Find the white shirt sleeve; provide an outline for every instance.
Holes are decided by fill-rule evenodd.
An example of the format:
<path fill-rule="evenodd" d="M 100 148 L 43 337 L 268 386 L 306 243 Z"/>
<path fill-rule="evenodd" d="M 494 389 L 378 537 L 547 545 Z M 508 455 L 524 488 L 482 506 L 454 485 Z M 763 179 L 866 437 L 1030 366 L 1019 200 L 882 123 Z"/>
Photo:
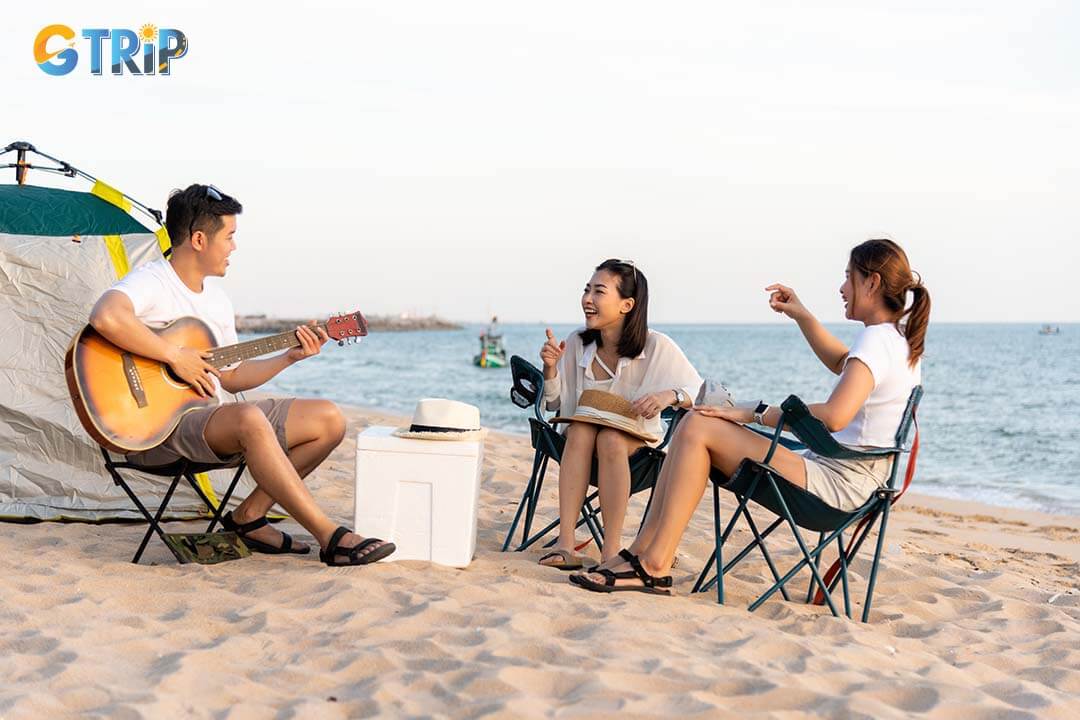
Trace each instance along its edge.
<path fill-rule="evenodd" d="M 853 359 L 858 359 L 866 365 L 872 374 L 875 388 L 888 377 L 891 366 L 891 360 L 887 345 L 887 337 L 882 331 L 888 329 L 884 326 L 875 325 L 864 329 L 858 336 L 850 349 L 845 363 Z"/>
<path fill-rule="evenodd" d="M 665 392 L 670 390 L 681 389 L 691 400 L 695 398 L 703 382 L 700 376 L 676 342 L 657 332 L 653 349 L 655 356 L 650 361 L 649 377 L 643 385 L 640 392 Z"/>
<path fill-rule="evenodd" d="M 136 318 L 143 319 L 154 309 L 155 304 L 164 292 L 163 284 L 159 278 L 143 266 L 129 273 L 109 289 L 122 292 L 131 300 Z"/>
<path fill-rule="evenodd" d="M 552 380 L 545 379 L 544 386 L 543 398 L 546 410 L 557 410 L 560 405 L 560 396 L 562 387 L 561 378 L 561 373 L 558 373 Z"/>

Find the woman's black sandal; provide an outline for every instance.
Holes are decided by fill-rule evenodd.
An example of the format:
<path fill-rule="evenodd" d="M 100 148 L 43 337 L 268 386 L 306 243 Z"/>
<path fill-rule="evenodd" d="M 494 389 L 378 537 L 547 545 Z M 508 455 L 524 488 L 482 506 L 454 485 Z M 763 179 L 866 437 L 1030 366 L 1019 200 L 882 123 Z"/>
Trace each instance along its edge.
<path fill-rule="evenodd" d="M 390 555 L 396 550 L 396 546 L 390 542 L 385 542 L 379 547 L 364 553 L 370 546 L 384 541 L 377 538 L 367 538 L 351 548 L 339 548 L 340 541 L 352 531 L 344 527 L 338 527 L 333 534 L 325 550 L 320 551 L 319 557 L 327 566 L 351 566 L 364 565 L 378 561 Z M 348 558 L 345 562 L 337 561 L 340 557 Z"/>
<path fill-rule="evenodd" d="M 608 593 L 626 591 L 671 596 L 672 576 L 655 577 L 649 574 L 642 566 L 639 559 L 626 551 L 620 551 L 620 555 L 632 565 L 632 571 L 617 572 L 607 569 L 600 569 L 595 572 L 604 577 L 604 583 L 598 583 L 585 576 L 578 576 L 576 584 L 590 591 Z M 642 580 L 643 585 L 616 585 L 617 580 L 636 579 Z M 625 557 L 621 554 L 626 552 Z"/>
<path fill-rule="evenodd" d="M 311 551 L 309 547 L 293 549 L 293 543 L 292 538 L 289 534 L 282 532 L 282 542 L 280 546 L 276 546 L 254 539 L 247 537 L 247 534 L 268 525 L 269 521 L 264 517 L 248 523 L 236 523 L 231 510 L 221 518 L 222 526 L 228 531 L 235 532 L 241 539 L 246 547 L 254 552 L 269 554 L 307 554 Z"/>
<path fill-rule="evenodd" d="M 602 572 L 598 563 L 587 567 L 582 568 L 582 572 L 572 574 L 569 578 L 571 583 L 581 585 L 580 580 L 590 573 L 598 573 Z M 626 549 L 624 548 L 619 551 L 618 556 L 628 562 L 634 556 Z"/>

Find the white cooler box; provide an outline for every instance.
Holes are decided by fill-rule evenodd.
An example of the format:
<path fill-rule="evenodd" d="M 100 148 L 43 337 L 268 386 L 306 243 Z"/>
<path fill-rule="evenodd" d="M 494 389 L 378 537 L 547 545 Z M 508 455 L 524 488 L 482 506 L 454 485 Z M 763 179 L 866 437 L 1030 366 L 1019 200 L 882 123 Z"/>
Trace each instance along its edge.
<path fill-rule="evenodd" d="M 420 440 L 394 437 L 394 427 L 372 426 L 358 434 L 357 441 L 354 528 L 360 535 L 377 537 L 394 542 L 398 548 L 387 560 L 424 560 L 455 567 L 467 567 L 474 555 L 477 533 L 477 513 L 483 449 L 483 440 L 460 441 Z"/>

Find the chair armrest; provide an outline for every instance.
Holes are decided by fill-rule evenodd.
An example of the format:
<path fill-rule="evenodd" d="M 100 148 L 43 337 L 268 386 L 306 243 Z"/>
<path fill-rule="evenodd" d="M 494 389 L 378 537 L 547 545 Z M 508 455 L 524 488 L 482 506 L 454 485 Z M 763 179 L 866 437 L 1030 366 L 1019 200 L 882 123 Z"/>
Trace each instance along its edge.
<path fill-rule="evenodd" d="M 511 367 L 513 383 L 510 394 L 512 402 L 516 405 L 523 408 L 533 407 L 535 417 L 537 421 L 544 425 L 549 425 L 543 415 L 544 377 L 541 371 L 522 357 L 514 354 L 511 358 Z"/>
<path fill-rule="evenodd" d="M 893 455 L 898 452 L 898 448 L 876 448 L 868 450 L 855 449 L 838 443 L 821 420 L 811 414 L 805 403 L 795 395 L 791 395 L 781 405 L 782 414 L 780 426 L 787 425 L 791 430 L 804 444 L 806 448 L 820 456 L 836 459 L 871 459 Z"/>
<path fill-rule="evenodd" d="M 800 451 L 807 448 L 801 441 L 781 435 L 779 442 L 780 445 L 792 451 Z M 772 439 L 774 433 L 765 430 L 761 428 L 750 425 L 743 425 L 749 430 L 757 434 L 767 438 Z"/>
<path fill-rule="evenodd" d="M 662 416 L 669 416 L 667 429 L 661 443 L 657 446 L 656 450 L 664 450 L 672 438 L 676 427 L 688 411 L 684 408 L 678 408 L 671 412 L 665 410 Z"/>

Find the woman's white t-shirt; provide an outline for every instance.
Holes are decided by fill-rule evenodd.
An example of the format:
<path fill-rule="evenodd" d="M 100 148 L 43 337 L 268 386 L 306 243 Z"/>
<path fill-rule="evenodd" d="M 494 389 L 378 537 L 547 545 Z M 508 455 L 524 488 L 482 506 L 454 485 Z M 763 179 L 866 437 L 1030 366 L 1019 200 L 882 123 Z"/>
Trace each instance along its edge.
<path fill-rule="evenodd" d="M 140 266 L 129 273 L 111 288 L 124 293 L 131 300 L 136 318 L 150 327 L 161 327 L 182 317 L 193 316 L 205 322 L 210 328 L 219 346 L 238 343 L 233 305 L 223 290 L 215 284 L 206 283 L 202 292 L 194 292 L 184 284 L 166 259 L 160 259 Z M 222 396 L 218 380 L 214 377 L 218 398 Z"/>
<path fill-rule="evenodd" d="M 921 359 L 912 367 L 908 364 L 909 348 L 907 341 L 891 322 L 864 327 L 850 349 L 844 365 L 856 358 L 865 364 L 873 376 L 874 387 L 867 400 L 847 426 L 832 435 L 843 445 L 869 447 L 893 447 L 896 443 L 896 435 L 912 389 L 921 383 Z"/>

